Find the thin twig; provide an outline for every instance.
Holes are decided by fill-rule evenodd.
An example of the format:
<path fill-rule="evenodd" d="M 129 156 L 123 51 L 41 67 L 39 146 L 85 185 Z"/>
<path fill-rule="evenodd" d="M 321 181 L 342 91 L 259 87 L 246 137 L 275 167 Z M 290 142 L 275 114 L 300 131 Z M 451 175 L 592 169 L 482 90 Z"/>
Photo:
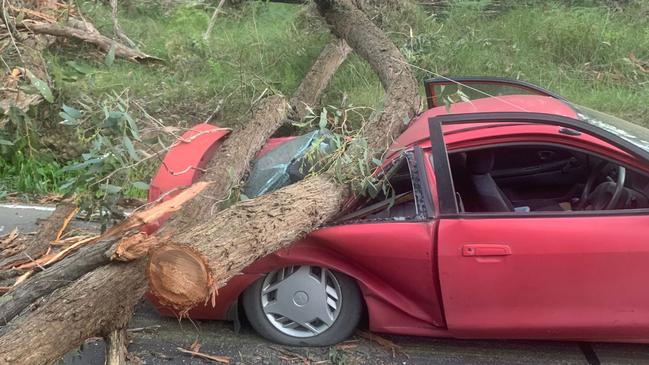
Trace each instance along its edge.
<path fill-rule="evenodd" d="M 110 0 L 110 3 L 112 11 L 111 14 L 113 26 L 113 30 L 116 37 L 124 41 L 132 47 L 136 46 L 135 42 L 130 39 L 122 30 L 119 24 L 117 14 L 118 7 L 117 4 L 117 0 Z"/>
<path fill-rule="evenodd" d="M 213 14 L 209 22 L 208 27 L 206 31 L 203 35 L 204 40 L 208 40 L 211 34 L 213 28 L 215 24 L 217 17 L 217 16 L 225 2 L 225 0 L 220 0 L 220 1 L 213 13 Z M 113 1 L 117 1 L 115 0 L 110 0 Z"/>
<path fill-rule="evenodd" d="M 17 52 L 18 55 L 24 68 L 25 68 L 25 64 L 26 64 L 18 47 L 16 43 L 15 39 L 13 35 L 13 31 L 16 28 L 11 26 L 13 25 L 9 22 L 9 19 L 7 9 L 6 0 L 2 0 L 2 11 L 3 19 L 7 27 L 7 30 L 12 43 Z"/>

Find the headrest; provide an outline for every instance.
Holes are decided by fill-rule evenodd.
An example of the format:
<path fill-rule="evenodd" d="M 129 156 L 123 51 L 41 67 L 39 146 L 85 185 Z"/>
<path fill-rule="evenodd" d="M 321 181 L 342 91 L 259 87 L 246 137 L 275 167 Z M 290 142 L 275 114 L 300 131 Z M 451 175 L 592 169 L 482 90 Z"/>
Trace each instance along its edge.
<path fill-rule="evenodd" d="M 449 162 L 452 168 L 457 168 L 462 169 L 466 168 L 467 160 L 467 156 L 466 152 L 458 152 L 460 153 L 455 153 L 449 154 L 448 159 L 449 157 Z"/>
<path fill-rule="evenodd" d="M 484 150 L 471 152 L 467 155 L 467 167 L 469 171 L 473 174 L 486 174 L 492 171 L 494 164 L 494 154 L 493 150 Z"/>

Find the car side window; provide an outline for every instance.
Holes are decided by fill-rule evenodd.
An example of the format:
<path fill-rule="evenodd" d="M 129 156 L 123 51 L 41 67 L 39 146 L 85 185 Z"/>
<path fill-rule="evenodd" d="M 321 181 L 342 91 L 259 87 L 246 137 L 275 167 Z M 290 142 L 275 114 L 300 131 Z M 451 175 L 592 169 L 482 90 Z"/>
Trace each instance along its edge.
<path fill-rule="evenodd" d="M 360 200 L 353 211 L 341 217 L 338 221 L 373 221 L 377 220 L 390 221 L 398 221 L 413 220 L 421 218 L 422 213 L 420 188 L 416 182 L 413 182 L 413 167 L 414 161 L 411 153 L 406 153 L 393 162 L 391 166 L 385 170 L 385 177 L 387 184 L 387 189 L 382 190 L 374 197 L 365 197 Z"/>
<path fill-rule="evenodd" d="M 649 177 L 641 173 L 589 153 L 554 145 L 540 145 L 517 145 L 486 148 L 475 150 L 449 153 L 449 162 L 454 187 L 458 200 L 458 205 L 465 212 L 483 213 L 487 212 L 502 213 L 565 212 L 636 209 L 649 208 Z"/>

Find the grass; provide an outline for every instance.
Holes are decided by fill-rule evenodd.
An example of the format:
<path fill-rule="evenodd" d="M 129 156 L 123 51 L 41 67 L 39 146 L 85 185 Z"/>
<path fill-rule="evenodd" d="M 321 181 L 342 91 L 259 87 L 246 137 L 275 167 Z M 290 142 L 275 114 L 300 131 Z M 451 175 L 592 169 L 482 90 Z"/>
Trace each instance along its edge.
<path fill-rule="evenodd" d="M 108 93 L 126 94 L 144 106 L 148 112 L 170 125 L 187 126 L 202 121 L 212 113 L 219 100 L 225 99 L 223 114 L 216 122 L 226 127 L 241 124 L 252 102 L 266 91 L 291 95 L 329 37 L 325 24 L 308 14 L 302 6 L 262 2 L 247 2 L 220 15 L 209 41 L 201 39 L 212 10 L 199 3 L 167 9 L 149 2 L 145 6 L 134 1 L 132 7 L 120 9 L 120 20 L 123 29 L 145 52 L 164 59 L 162 64 L 140 64 L 118 59 L 109 67 L 104 64 L 104 56 L 90 46 L 71 41 L 52 47 L 46 55 L 58 95 L 58 101 L 75 106 L 87 99 L 98 100 Z M 454 0 L 438 15 L 426 6 L 382 12 L 378 19 L 411 64 L 431 72 L 416 71 L 419 80 L 435 75 L 484 75 L 509 77 L 528 81 L 549 89 L 575 102 L 649 126 L 649 76 L 633 59 L 649 62 L 649 2 L 640 0 L 621 9 L 603 5 L 601 1 L 466 1 Z M 357 106 L 379 107 L 383 93 L 380 83 L 368 65 L 353 54 L 338 71 L 324 97 L 325 104 L 339 105 L 342 100 Z M 46 153 L 37 164 L 18 167 L 0 163 L 0 191 L 54 192 L 59 181 L 55 174 L 36 174 L 41 163 L 53 170 L 67 162 Z M 87 1 L 81 4 L 82 12 L 96 24 L 103 34 L 112 34 L 109 10 L 103 3 Z M 58 122 L 57 113 L 49 113 L 52 123 Z M 39 183 L 21 183 L 28 178 Z M 154 169 L 145 167 L 146 175 Z"/>

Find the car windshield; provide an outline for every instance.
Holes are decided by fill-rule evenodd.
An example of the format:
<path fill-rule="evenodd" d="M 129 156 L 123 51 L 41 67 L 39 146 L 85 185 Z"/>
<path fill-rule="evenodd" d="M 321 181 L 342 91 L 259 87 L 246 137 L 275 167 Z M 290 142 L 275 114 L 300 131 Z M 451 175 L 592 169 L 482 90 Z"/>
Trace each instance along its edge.
<path fill-rule="evenodd" d="M 573 104 L 573 106 L 577 112 L 579 119 L 600 128 L 612 133 L 624 139 L 649 153 L 649 130 L 641 126 L 607 114 L 582 106 Z"/>

